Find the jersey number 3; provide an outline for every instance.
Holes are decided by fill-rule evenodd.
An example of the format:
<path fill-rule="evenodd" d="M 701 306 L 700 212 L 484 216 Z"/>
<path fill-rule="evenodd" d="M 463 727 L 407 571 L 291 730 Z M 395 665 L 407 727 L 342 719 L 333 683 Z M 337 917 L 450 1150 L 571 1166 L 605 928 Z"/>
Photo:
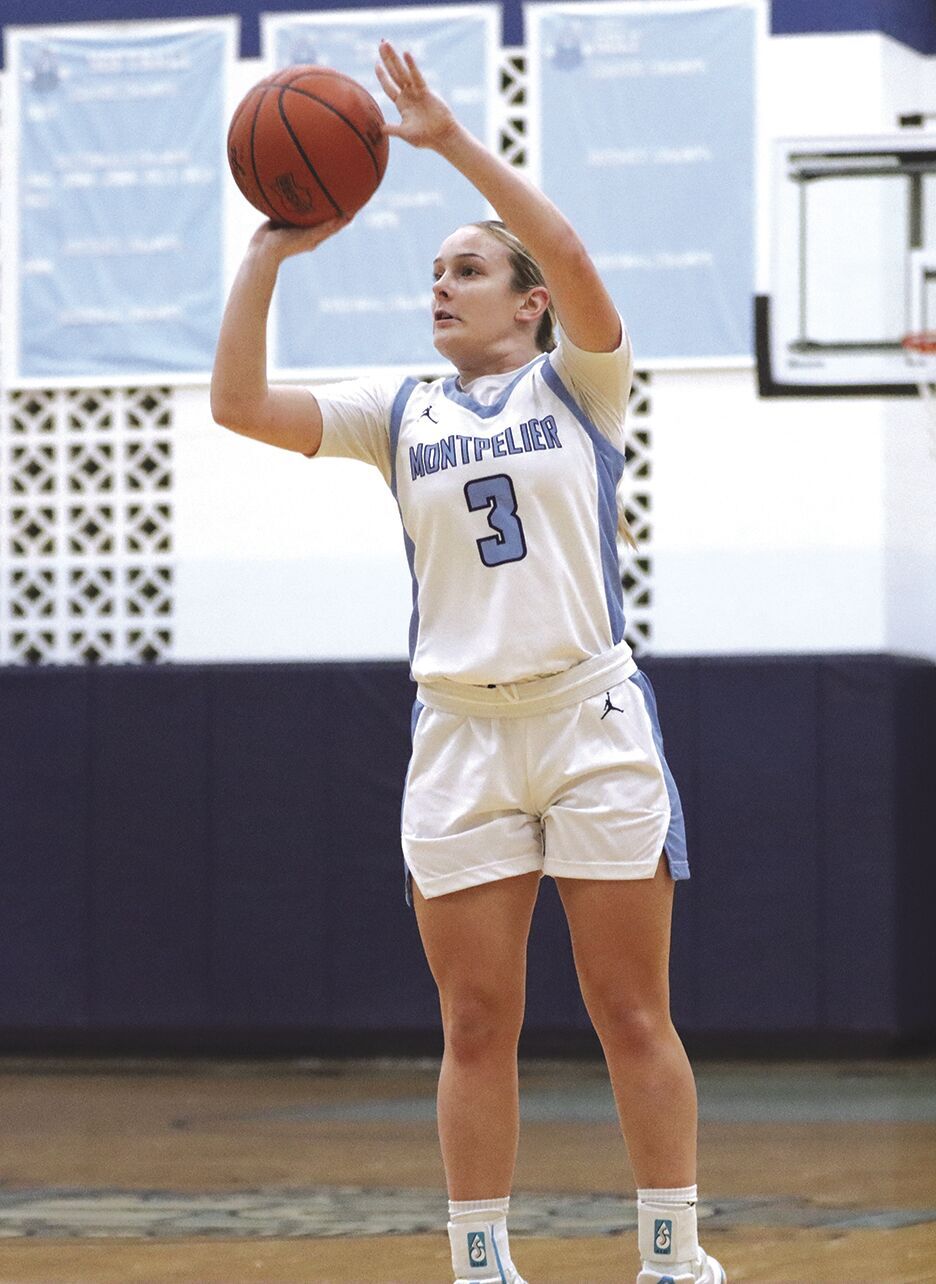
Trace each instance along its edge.
<path fill-rule="evenodd" d="M 522 560 L 528 554 L 522 525 L 517 513 L 517 502 L 512 480 L 508 475 L 502 474 L 475 479 L 466 483 L 464 490 L 469 511 L 488 510 L 488 524 L 496 534 L 476 540 L 478 550 L 484 566 L 494 567 L 510 562 Z"/>

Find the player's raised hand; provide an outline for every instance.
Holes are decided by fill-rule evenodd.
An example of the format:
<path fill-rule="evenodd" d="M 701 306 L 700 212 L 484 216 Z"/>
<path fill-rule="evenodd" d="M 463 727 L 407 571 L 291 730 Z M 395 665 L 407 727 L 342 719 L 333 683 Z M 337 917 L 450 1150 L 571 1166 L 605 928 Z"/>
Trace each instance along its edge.
<path fill-rule="evenodd" d="M 399 124 L 386 124 L 385 129 L 386 134 L 402 138 L 417 148 L 438 148 L 457 127 L 457 121 L 447 104 L 428 87 L 411 54 L 406 51 L 401 58 L 390 43 L 384 39 L 379 46 L 380 59 L 375 68 L 378 79 L 385 92 L 397 108 L 401 117 Z"/>
<path fill-rule="evenodd" d="M 257 228 L 251 239 L 252 246 L 262 248 L 264 252 L 270 252 L 280 261 L 297 254 L 310 251 L 335 234 L 350 223 L 350 219 L 343 217 L 336 217 L 311 227 L 305 227 L 281 225 L 266 221 Z"/>

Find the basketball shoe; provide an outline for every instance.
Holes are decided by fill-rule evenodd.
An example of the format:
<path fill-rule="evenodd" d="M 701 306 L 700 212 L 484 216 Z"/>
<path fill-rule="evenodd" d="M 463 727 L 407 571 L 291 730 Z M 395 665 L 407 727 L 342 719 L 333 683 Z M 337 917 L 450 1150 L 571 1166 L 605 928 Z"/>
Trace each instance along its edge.
<path fill-rule="evenodd" d="M 469 1279 L 456 1279 L 454 1284 L 527 1284 L 519 1275 L 515 1269 L 510 1269 L 506 1275 L 502 1273 L 482 1279 L 478 1278 Z"/>
<path fill-rule="evenodd" d="M 700 1256 L 691 1272 L 670 1273 L 665 1271 L 660 1272 L 652 1267 L 644 1266 L 637 1278 L 637 1284 L 727 1284 L 727 1275 L 718 1261 L 700 1249 Z"/>

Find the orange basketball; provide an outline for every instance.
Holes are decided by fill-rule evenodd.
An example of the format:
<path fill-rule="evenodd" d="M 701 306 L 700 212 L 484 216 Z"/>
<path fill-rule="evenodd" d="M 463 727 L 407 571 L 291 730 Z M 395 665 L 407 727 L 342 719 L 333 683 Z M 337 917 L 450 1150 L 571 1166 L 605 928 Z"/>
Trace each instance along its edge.
<path fill-rule="evenodd" d="M 232 116 L 227 143 L 229 165 L 239 188 L 248 201 L 275 223 L 310 227 L 336 216 L 352 216 L 373 194 L 383 177 L 388 157 L 388 139 L 383 132 L 384 118 L 374 98 L 352 78 L 327 67 L 292 66 L 265 77 L 249 90 Z"/>

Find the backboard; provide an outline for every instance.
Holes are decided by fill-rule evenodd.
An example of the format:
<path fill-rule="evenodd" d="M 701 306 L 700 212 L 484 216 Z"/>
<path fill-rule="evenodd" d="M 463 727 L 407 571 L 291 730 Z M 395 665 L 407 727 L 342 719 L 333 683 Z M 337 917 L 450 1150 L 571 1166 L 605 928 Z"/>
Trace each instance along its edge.
<path fill-rule="evenodd" d="M 925 133 L 826 139 L 785 139 L 775 142 L 772 168 L 770 274 L 768 293 L 758 297 L 755 316 L 760 395 L 915 395 L 921 382 L 936 382 L 936 357 L 919 355 L 903 346 L 907 335 L 936 328 L 936 135 Z"/>

